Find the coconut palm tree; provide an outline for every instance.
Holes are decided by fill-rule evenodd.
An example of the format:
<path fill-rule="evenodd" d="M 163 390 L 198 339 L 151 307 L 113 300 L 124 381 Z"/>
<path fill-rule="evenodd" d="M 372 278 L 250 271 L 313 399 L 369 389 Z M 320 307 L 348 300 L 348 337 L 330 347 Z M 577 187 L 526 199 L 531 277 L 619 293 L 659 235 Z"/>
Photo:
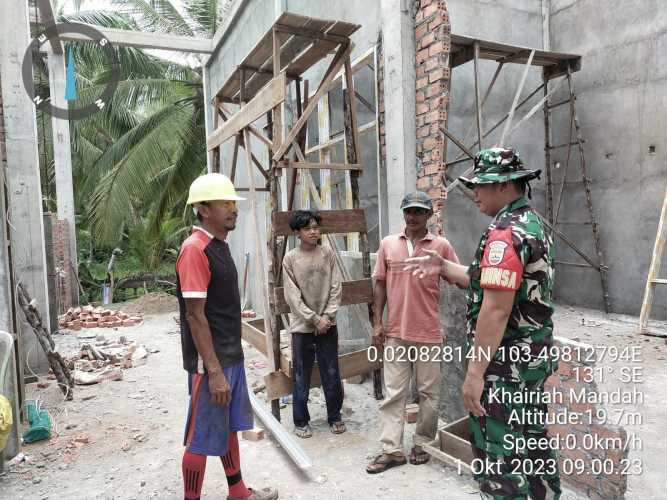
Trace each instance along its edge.
<path fill-rule="evenodd" d="M 171 215 L 182 213 L 187 186 L 206 168 L 206 149 L 201 65 L 164 59 L 135 48 L 116 47 L 121 73 L 118 87 L 112 99 L 103 110 L 84 120 L 74 122 L 71 128 L 74 165 L 75 190 L 79 212 L 87 215 L 91 231 L 99 245 L 114 245 L 149 213 L 154 231 L 157 235 L 160 223 Z M 59 20 L 92 24 L 110 28 L 162 32 L 191 36 L 212 37 L 218 24 L 218 0 L 183 0 L 181 13 L 170 0 L 114 0 L 114 11 L 79 11 L 71 16 L 60 15 Z M 105 85 L 109 72 L 104 54 L 95 44 L 72 43 L 77 69 L 79 100 L 84 105 L 95 100 Z"/>

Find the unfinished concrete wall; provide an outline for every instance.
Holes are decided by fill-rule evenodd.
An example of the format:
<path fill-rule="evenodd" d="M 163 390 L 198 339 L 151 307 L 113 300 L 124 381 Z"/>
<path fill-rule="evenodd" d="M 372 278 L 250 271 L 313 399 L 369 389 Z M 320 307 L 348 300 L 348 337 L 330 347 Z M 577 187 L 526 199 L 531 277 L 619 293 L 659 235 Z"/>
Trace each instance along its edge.
<path fill-rule="evenodd" d="M 609 1 L 602 4 L 592 0 L 552 0 L 550 16 L 551 49 L 582 54 L 582 70 L 574 75 L 577 95 L 577 111 L 584 138 L 588 175 L 592 180 L 592 197 L 600 225 L 602 245 L 609 271 L 609 286 L 613 311 L 639 315 L 667 177 L 667 144 L 665 140 L 667 93 L 667 3 L 661 0 Z M 594 271 L 562 267 L 558 269 L 557 292 L 560 301 L 601 308 L 599 277 Z M 559 219 L 572 222 L 587 220 L 584 191 L 578 186 L 568 184 Z M 658 287 L 651 318 L 667 319 L 667 289 Z M 573 239 L 586 242 L 585 249 L 591 251 L 590 226 L 566 226 Z M 567 107 L 558 113 L 554 112 L 554 121 L 565 134 L 568 118 Z M 559 246 L 559 260 L 576 260 L 571 252 Z M 576 163 L 571 165 L 568 179 L 581 179 Z M 567 136 L 554 136 L 555 141 L 566 142 Z"/>
<path fill-rule="evenodd" d="M 451 25 L 451 33 L 527 47 L 542 48 L 542 16 L 540 2 L 532 0 L 501 0 L 497 1 L 477 0 L 448 0 L 446 4 Z M 470 263 L 480 238 L 491 220 L 479 212 L 475 205 L 456 188 L 445 201 L 443 214 L 445 235 L 454 247 L 462 263 Z M 451 76 L 450 104 L 447 125 L 448 129 L 469 146 L 477 139 L 476 126 L 472 127 L 475 119 L 474 82 L 473 63 L 469 62 L 453 69 Z M 521 78 L 524 66 L 508 64 L 502 71 L 483 110 L 483 130 L 488 130 L 508 112 Z M 441 299 L 442 320 L 447 335 L 446 343 L 454 348 L 465 346 L 465 291 L 447 285 Z M 528 167 L 544 168 L 544 139 L 541 114 L 537 113 L 522 128 L 518 129 L 507 143 L 517 147 Z M 461 362 L 443 364 L 442 413 L 445 420 L 452 421 L 466 414 L 460 392 L 465 373 Z M 483 96 L 496 69 L 496 63 L 482 60 L 480 64 L 480 92 Z M 526 96 L 541 83 L 541 71 L 532 68 L 521 96 Z M 541 210 L 544 205 L 542 182 L 538 181 L 533 192 L 533 204 Z M 448 173 L 456 178 L 471 166 L 472 162 L 465 162 L 448 169 Z M 448 140 L 446 161 L 450 161 L 460 157 L 461 151 Z M 483 147 L 491 147 L 499 140 L 503 126 L 482 142 Z M 516 121 L 541 98 L 537 94 L 516 115 Z"/>
<path fill-rule="evenodd" d="M 342 20 L 363 25 L 351 38 L 355 46 L 351 56 L 353 60 L 376 44 L 379 30 L 380 0 L 361 2 L 348 1 L 325 3 L 302 0 L 293 0 L 278 2 L 267 2 L 263 0 L 250 0 L 241 3 L 234 22 L 224 35 L 218 34 L 222 41 L 218 51 L 211 57 L 207 65 L 205 83 L 207 95 L 214 96 L 236 67 L 259 41 L 283 10 L 297 14 L 316 18 Z M 242 279 L 245 254 L 250 253 L 250 261 L 248 285 L 249 304 L 261 314 L 263 272 L 259 272 L 257 264 L 257 246 L 255 238 L 256 227 L 251 215 L 249 201 L 239 202 L 240 216 L 238 226 L 227 239 Z M 377 228 L 378 222 L 377 172 L 373 171 L 360 177 L 360 190 L 362 207 L 367 209 L 368 226 Z M 330 61 L 325 59 L 302 76 L 310 81 L 310 94 L 314 93 L 317 86 Z M 249 185 L 245 164 L 245 153 L 240 149 L 235 184 L 243 188 Z M 268 194 L 258 192 L 257 199 L 260 214 L 259 227 L 264 229 L 268 216 Z M 221 147 L 222 172 L 229 174 L 233 148 L 233 139 Z M 354 339 L 363 334 L 358 326 L 350 325 L 341 332 L 341 340 L 354 343 Z M 296 110 L 294 102 L 294 90 L 291 84 L 289 99 L 285 107 L 285 122 L 289 123 Z M 268 150 L 257 141 L 253 141 L 253 152 L 264 165 L 268 164 Z M 266 257 L 266 233 L 260 229 L 260 249 Z M 254 180 L 257 186 L 264 186 L 266 181 L 257 173 Z M 347 255 L 351 267 L 356 269 L 356 257 Z M 337 96 L 332 92 L 330 105 L 333 109 L 339 103 L 333 102 Z M 369 161 L 367 151 L 362 151 L 362 161 Z M 341 117 L 332 113 L 332 123 Z M 255 124 L 260 128 L 265 124 L 260 120 Z M 229 12 L 236 12 L 233 3 L 229 8 Z M 361 277 L 361 267 L 357 276 Z M 209 134 L 211 120 L 209 115 Z"/>

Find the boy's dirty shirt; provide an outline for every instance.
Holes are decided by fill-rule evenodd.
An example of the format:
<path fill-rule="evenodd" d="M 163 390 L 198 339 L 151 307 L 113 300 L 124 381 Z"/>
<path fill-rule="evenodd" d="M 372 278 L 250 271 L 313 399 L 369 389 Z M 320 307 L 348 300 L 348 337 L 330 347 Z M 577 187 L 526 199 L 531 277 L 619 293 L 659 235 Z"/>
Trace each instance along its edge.
<path fill-rule="evenodd" d="M 315 325 L 325 313 L 334 325 L 337 311 L 340 305 L 341 295 L 341 283 L 339 271 L 336 264 L 334 252 L 330 248 L 318 246 L 312 251 L 306 252 L 297 247 L 286 254 L 283 260 L 283 267 L 284 291 L 285 299 L 291 310 L 289 317 L 291 333 L 312 333 L 316 331 Z"/>

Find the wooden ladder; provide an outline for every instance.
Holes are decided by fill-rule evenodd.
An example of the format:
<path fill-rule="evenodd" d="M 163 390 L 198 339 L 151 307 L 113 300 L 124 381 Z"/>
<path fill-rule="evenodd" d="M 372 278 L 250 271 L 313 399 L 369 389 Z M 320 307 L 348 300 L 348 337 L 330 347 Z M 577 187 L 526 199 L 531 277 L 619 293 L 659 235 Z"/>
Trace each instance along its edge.
<path fill-rule="evenodd" d="M 602 295 L 605 312 L 609 313 L 611 308 L 607 277 L 608 268 L 605 264 L 600 241 L 599 227 L 593 206 L 591 191 L 591 180 L 588 174 L 583 145 L 585 141 L 582 136 L 576 110 L 576 95 L 570 67 L 568 65 L 566 76 L 568 87 L 568 97 L 553 104 L 549 102 L 548 76 L 545 71 L 544 78 L 545 152 L 546 160 L 546 217 L 552 228 L 562 225 L 590 225 L 591 227 L 597 262 L 592 259 L 570 242 L 569 245 L 586 263 L 555 261 L 560 265 L 588 268 L 592 268 L 598 271 L 600 275 Z M 558 220 L 559 215 L 566 184 L 572 184 L 576 182 L 583 185 L 589 220 L 576 222 L 563 222 Z M 567 143 L 552 145 L 552 110 L 569 104 L 570 126 Z M 554 188 L 552 165 L 552 153 L 556 150 L 567 148 L 565 167 L 561 179 L 556 204 L 553 199 Z M 582 179 L 578 181 L 567 181 L 567 174 L 571 161 L 571 155 L 573 146 L 577 148 Z"/>
<path fill-rule="evenodd" d="M 656 285 L 660 284 L 667 285 L 667 279 L 662 279 L 658 278 L 660 270 L 662 257 L 667 237 L 667 188 L 666 188 L 653 251 L 652 258 L 647 279 L 641 311 L 639 320 L 638 333 L 643 334 L 648 333 L 648 323 L 651 310 L 653 303 Z"/>

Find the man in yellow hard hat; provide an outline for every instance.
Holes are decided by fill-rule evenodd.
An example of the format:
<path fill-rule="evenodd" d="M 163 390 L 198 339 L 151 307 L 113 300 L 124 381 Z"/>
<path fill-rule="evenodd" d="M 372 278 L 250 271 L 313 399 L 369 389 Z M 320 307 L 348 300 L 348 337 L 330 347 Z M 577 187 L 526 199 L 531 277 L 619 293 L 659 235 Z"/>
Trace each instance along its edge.
<path fill-rule="evenodd" d="M 211 173 L 199 177 L 191 185 L 187 203 L 192 205 L 200 223 L 182 245 L 177 261 L 177 295 L 179 300 L 183 367 L 189 374 L 190 401 L 184 439 L 185 449 L 182 465 L 185 500 L 200 499 L 207 456 L 217 456 L 221 458 L 229 487 L 229 499 L 273 500 L 278 498 L 278 492 L 271 488 L 256 490 L 246 487 L 241 475 L 237 432 L 253 428 L 253 414 L 247 387 L 243 361 L 244 357 L 241 342 L 241 310 L 237 271 L 228 246 L 225 240 L 229 232 L 235 229 L 238 215 L 236 201 L 245 199 L 238 196 L 230 179 L 221 174 Z"/>

